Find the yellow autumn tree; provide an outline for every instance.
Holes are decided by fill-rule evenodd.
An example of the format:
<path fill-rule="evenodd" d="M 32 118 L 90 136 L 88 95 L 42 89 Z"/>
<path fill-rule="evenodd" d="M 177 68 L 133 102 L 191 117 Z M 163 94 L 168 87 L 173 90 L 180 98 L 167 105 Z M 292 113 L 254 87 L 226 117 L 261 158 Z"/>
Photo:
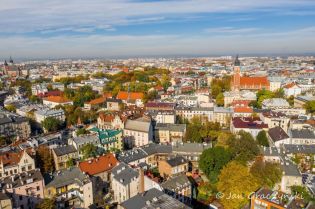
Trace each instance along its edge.
<path fill-rule="evenodd" d="M 232 161 L 226 165 L 221 171 L 219 176 L 219 180 L 217 186 L 218 191 L 221 193 L 216 196 L 221 199 L 220 200 L 224 207 L 230 209 L 237 209 L 241 208 L 246 205 L 249 201 L 249 197 L 251 193 L 255 191 L 259 188 L 259 184 L 257 179 L 251 174 L 247 166 L 243 165 L 236 161 Z"/>

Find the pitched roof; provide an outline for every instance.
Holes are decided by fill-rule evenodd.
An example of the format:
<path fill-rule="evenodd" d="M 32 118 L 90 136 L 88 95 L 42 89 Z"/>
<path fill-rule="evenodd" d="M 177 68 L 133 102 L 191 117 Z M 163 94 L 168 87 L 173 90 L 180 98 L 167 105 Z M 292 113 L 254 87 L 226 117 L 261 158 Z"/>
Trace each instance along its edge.
<path fill-rule="evenodd" d="M 75 147 L 72 145 L 69 145 L 65 146 L 60 146 L 53 149 L 53 150 L 57 156 L 60 156 L 65 155 L 71 153 L 73 153 L 77 151 Z"/>
<path fill-rule="evenodd" d="M 117 96 L 118 99 L 125 100 L 131 99 L 132 100 L 142 99 L 144 98 L 144 94 L 140 92 L 129 92 L 129 93 L 125 91 L 120 91 Z"/>
<path fill-rule="evenodd" d="M 151 121 L 144 120 L 143 118 L 138 118 L 140 119 L 132 120 L 128 119 L 125 124 L 125 128 L 123 129 L 127 130 L 131 130 L 143 132 L 147 132 L 148 134 L 151 125 Z"/>
<path fill-rule="evenodd" d="M 240 85 L 243 86 L 257 86 L 255 85 L 269 86 L 270 84 L 267 77 L 241 77 L 240 80 Z"/>
<path fill-rule="evenodd" d="M 101 98 L 97 98 L 88 102 L 87 103 L 87 104 L 94 105 L 105 103 L 106 99 L 106 97 L 99 97 Z"/>
<path fill-rule="evenodd" d="M 121 184 L 126 185 L 130 183 L 133 179 L 138 178 L 139 174 L 140 173 L 136 171 L 126 164 L 122 162 L 120 162 L 117 166 L 112 169 L 112 174 L 114 179 L 120 182 Z"/>
<path fill-rule="evenodd" d="M 280 127 L 277 126 L 277 127 L 272 128 L 268 130 L 268 134 L 273 141 L 274 142 L 289 138 L 288 134 Z"/>
<path fill-rule="evenodd" d="M 234 117 L 232 120 L 233 126 L 236 128 L 244 128 L 255 129 L 259 129 L 268 128 L 268 124 L 263 123 L 259 118 L 251 117 Z"/>
<path fill-rule="evenodd" d="M 20 162 L 22 155 L 23 157 L 24 151 L 20 151 L 22 152 L 8 152 L 1 155 L 0 156 L 0 162 L 2 162 L 4 166 L 7 166 L 16 165 Z"/>
<path fill-rule="evenodd" d="M 44 100 L 57 103 L 67 103 L 72 101 L 64 97 L 60 96 L 50 96 L 43 99 Z"/>
<path fill-rule="evenodd" d="M 180 156 L 176 156 L 176 157 L 170 159 L 166 161 L 171 167 L 173 167 L 188 163 L 188 161 L 184 158 Z"/>
<path fill-rule="evenodd" d="M 235 113 L 253 113 L 253 109 L 249 107 L 235 107 L 234 110 Z"/>
<path fill-rule="evenodd" d="M 79 163 L 79 167 L 81 171 L 86 173 L 90 175 L 94 175 L 97 174 L 110 170 L 117 165 L 118 161 L 113 154 L 110 153 L 103 156 L 98 157 L 91 160 L 85 161 Z"/>
<path fill-rule="evenodd" d="M 286 89 L 292 88 L 296 86 L 299 87 L 295 84 L 297 83 L 292 82 L 292 83 L 287 84 L 282 87 L 284 88 L 288 88 Z"/>

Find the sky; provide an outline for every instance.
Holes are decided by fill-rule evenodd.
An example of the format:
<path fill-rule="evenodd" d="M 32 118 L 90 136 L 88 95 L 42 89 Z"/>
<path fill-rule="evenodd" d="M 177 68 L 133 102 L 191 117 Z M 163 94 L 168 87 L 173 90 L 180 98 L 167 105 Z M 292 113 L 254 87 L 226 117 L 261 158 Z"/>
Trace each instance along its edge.
<path fill-rule="evenodd" d="M 0 59 L 7 59 L 11 56 L 20 59 L 45 58 L 102 58 L 154 56 L 201 56 L 247 54 L 302 54 L 315 52 L 315 0 L 0 0 Z"/>

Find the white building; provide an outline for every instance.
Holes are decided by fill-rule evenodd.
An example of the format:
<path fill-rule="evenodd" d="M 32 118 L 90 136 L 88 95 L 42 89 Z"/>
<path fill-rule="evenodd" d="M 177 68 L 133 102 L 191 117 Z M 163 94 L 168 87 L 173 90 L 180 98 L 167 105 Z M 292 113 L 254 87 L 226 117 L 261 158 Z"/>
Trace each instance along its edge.
<path fill-rule="evenodd" d="M 150 141 L 153 141 L 153 129 L 152 124 L 150 119 L 142 118 L 138 118 L 140 119 L 132 120 L 128 119 L 125 124 L 124 128 L 123 133 L 126 138 L 129 145 L 130 146 L 137 146 L 137 147 L 149 144 Z"/>

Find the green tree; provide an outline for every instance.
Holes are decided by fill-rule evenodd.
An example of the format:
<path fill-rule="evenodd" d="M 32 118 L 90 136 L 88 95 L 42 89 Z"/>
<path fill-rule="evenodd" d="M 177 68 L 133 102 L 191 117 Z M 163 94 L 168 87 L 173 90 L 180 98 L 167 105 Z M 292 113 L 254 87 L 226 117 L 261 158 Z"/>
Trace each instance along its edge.
<path fill-rule="evenodd" d="M 210 182 L 215 183 L 219 174 L 221 169 L 232 159 L 232 154 L 226 149 L 222 147 L 217 146 L 217 147 L 207 149 L 203 151 L 200 157 L 199 164 L 200 169 L 205 173 L 208 178 Z"/>
<path fill-rule="evenodd" d="M 257 143 L 249 133 L 242 131 L 240 131 L 237 137 L 234 138 L 234 140 L 230 140 L 229 142 L 229 146 L 233 154 L 235 160 L 245 163 L 249 161 L 254 159 L 260 152 L 259 148 Z"/>
<path fill-rule="evenodd" d="M 248 167 L 236 161 L 231 161 L 222 169 L 218 179 L 217 189 L 222 195 L 220 202 L 223 204 L 224 208 L 233 209 L 238 209 L 244 207 L 248 202 L 248 196 L 259 188 L 259 184 L 256 178 L 250 173 Z M 235 198 L 232 198 L 232 194 L 233 196 Z"/>
<path fill-rule="evenodd" d="M 97 153 L 97 148 L 94 144 L 90 144 L 90 143 L 85 145 L 81 148 L 82 156 L 83 154 L 83 159 L 86 159 L 91 157 L 95 157 Z"/>
<path fill-rule="evenodd" d="M 284 98 L 285 95 L 284 92 L 283 88 L 281 88 L 277 90 L 274 92 L 274 97 L 277 98 Z"/>
<path fill-rule="evenodd" d="M 50 172 L 54 171 L 54 161 L 52 153 L 51 155 L 51 150 L 46 146 L 40 146 L 36 151 L 36 161 L 38 165 L 37 165 L 41 170 L 44 173 Z"/>
<path fill-rule="evenodd" d="M 217 106 L 224 106 L 224 97 L 223 93 L 219 93 L 216 98 L 216 102 Z"/>
<path fill-rule="evenodd" d="M 251 167 L 250 172 L 258 179 L 260 186 L 264 187 L 268 187 L 272 189 L 275 185 L 277 183 L 281 181 L 282 173 L 282 171 L 280 165 L 276 163 L 266 162 L 264 162 L 261 158 L 257 158 L 253 165 Z"/>
<path fill-rule="evenodd" d="M 90 133 L 90 131 L 83 128 L 81 128 L 76 131 L 77 136 L 78 136 Z"/>
<path fill-rule="evenodd" d="M 57 119 L 53 117 L 49 117 L 45 118 L 42 122 L 42 125 L 44 129 L 50 132 L 51 131 L 56 131 L 62 128 L 62 126 L 63 122 L 58 119 Z"/>
<path fill-rule="evenodd" d="M 5 106 L 5 109 L 11 112 L 16 112 L 16 107 L 13 105 L 11 104 L 9 104 Z"/>
<path fill-rule="evenodd" d="M 262 130 L 261 130 L 256 137 L 256 139 L 259 145 L 261 145 L 265 147 L 269 147 L 269 141 L 266 134 L 266 131 Z"/>
<path fill-rule="evenodd" d="M 308 113 L 314 114 L 315 112 L 315 100 L 313 101 L 309 101 L 305 103 L 304 107 Z"/>
<path fill-rule="evenodd" d="M 222 88 L 218 85 L 211 85 L 211 94 L 213 98 L 215 98 L 222 92 Z"/>
<path fill-rule="evenodd" d="M 75 164 L 75 160 L 73 158 L 69 158 L 66 162 L 67 169 L 68 168 L 73 167 Z"/>
<path fill-rule="evenodd" d="M 293 195 L 297 195 L 304 199 L 306 202 L 310 202 L 310 201 L 314 203 L 315 201 L 315 197 L 311 195 L 306 187 L 302 186 L 294 185 L 296 186 L 291 186 L 291 192 Z"/>
<path fill-rule="evenodd" d="M 287 101 L 292 108 L 294 105 L 294 97 L 292 94 L 291 96 L 287 98 Z"/>
<path fill-rule="evenodd" d="M 256 93 L 257 100 L 256 107 L 261 108 L 262 106 L 262 102 L 266 99 L 270 99 L 275 97 L 275 94 L 271 91 L 264 89 L 260 90 Z"/>
<path fill-rule="evenodd" d="M 161 80 L 161 85 L 163 86 L 164 90 L 167 90 L 169 86 L 171 86 L 170 78 L 167 74 L 163 74 Z"/>
<path fill-rule="evenodd" d="M 46 198 L 38 204 L 36 205 L 35 209 L 55 209 L 56 207 L 56 202 L 54 198 Z"/>

